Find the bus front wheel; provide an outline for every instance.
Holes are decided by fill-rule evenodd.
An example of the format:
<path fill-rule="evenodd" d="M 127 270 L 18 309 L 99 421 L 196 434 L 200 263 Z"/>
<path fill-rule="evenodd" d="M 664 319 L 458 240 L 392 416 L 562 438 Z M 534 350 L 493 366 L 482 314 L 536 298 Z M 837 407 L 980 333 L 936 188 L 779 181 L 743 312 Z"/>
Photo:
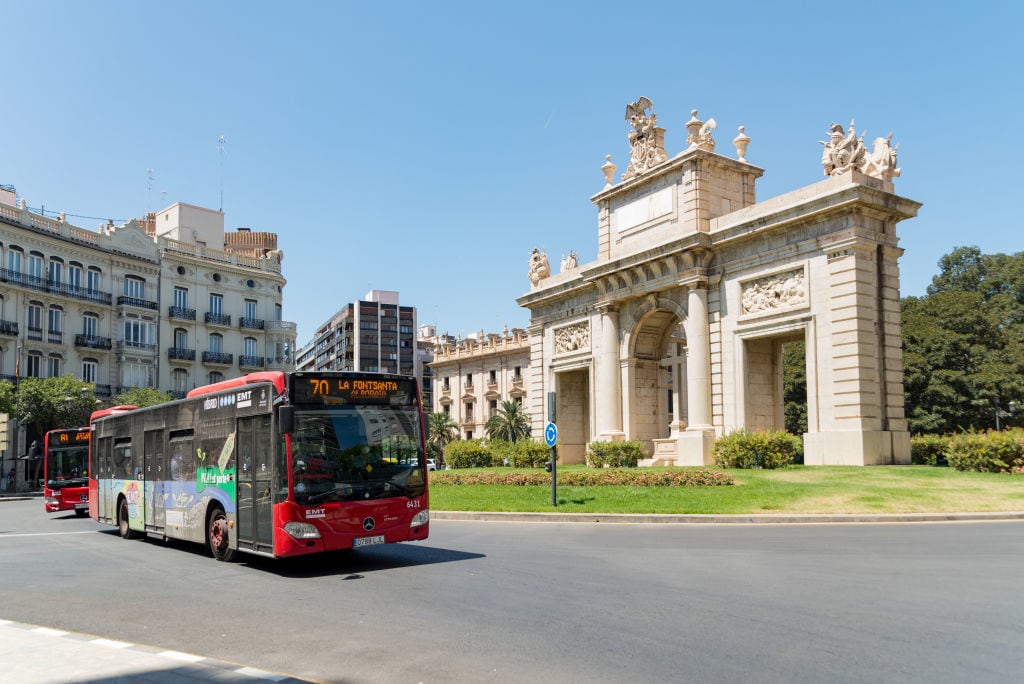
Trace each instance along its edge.
<path fill-rule="evenodd" d="M 209 515 L 208 534 L 207 533 L 209 547 L 215 559 L 222 561 L 229 561 L 234 558 L 235 550 L 230 548 L 229 524 L 224 510 L 216 506 Z"/>
<path fill-rule="evenodd" d="M 118 506 L 118 526 L 120 536 L 125 539 L 133 539 L 138 536 L 136 532 L 129 527 L 128 506 L 126 500 L 122 498 Z"/>

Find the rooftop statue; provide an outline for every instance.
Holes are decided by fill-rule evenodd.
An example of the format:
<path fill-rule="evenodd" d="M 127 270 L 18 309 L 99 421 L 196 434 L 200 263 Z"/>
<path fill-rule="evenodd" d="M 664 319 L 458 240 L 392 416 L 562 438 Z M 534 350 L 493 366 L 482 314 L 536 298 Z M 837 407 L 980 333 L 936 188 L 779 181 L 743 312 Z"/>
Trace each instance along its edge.
<path fill-rule="evenodd" d="M 550 267 L 546 253 L 534 247 L 529 260 L 529 270 L 528 277 L 533 285 L 537 285 L 541 280 L 550 276 Z"/>
<path fill-rule="evenodd" d="M 656 114 L 646 112 L 654 104 L 645 96 L 635 102 L 627 105 L 625 119 L 632 128 L 628 134 L 631 151 L 630 163 L 627 169 L 621 176 L 624 181 L 641 174 L 668 159 L 664 147 L 664 129 L 657 126 Z"/>
<path fill-rule="evenodd" d="M 834 123 L 830 126 L 829 141 L 820 141 L 824 146 L 821 162 L 826 176 L 837 175 L 855 169 L 869 176 L 887 181 L 900 175 L 900 170 L 897 166 L 896 146 L 891 146 L 892 132 L 885 138 L 875 138 L 873 145 L 873 150 L 869 153 L 863 142 L 865 133 L 857 138 L 852 119 L 849 129 L 844 131 L 842 125 Z"/>

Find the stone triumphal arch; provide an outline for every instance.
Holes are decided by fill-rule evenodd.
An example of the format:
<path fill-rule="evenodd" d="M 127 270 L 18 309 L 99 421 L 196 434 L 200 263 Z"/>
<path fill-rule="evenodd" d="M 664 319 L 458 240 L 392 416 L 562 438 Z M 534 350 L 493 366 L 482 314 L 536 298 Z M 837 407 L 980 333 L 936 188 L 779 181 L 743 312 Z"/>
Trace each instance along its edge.
<path fill-rule="evenodd" d="M 764 172 L 744 159 L 749 140 L 741 126 L 734 141 L 735 159 L 715 151 L 715 120 L 701 121 L 694 110 L 686 123 L 687 147 L 669 159 L 651 102 L 644 97 L 627 107 L 630 163 L 617 181 L 610 155 L 602 168 L 607 184 L 591 198 L 598 208 L 598 259 L 579 265 L 572 251 L 554 274 L 543 251 L 535 249 L 529 261 L 530 291 L 516 301 L 531 311 L 529 391 L 534 434 L 543 434 L 549 393 L 554 392 L 562 462 L 581 462 L 590 440 L 640 439 L 647 445 L 651 464 L 697 465 L 711 463 L 713 440 L 736 429 L 783 429 L 782 356 L 786 344 L 805 342 L 808 430 L 804 436 L 806 464 L 877 464 L 910 462 L 909 434 L 904 414 L 897 222 L 915 216 L 921 204 L 894 194 L 893 178 L 900 175 L 890 137 L 876 139 L 869 150 L 853 128 L 833 123 L 821 151 L 825 180 L 762 202 L 755 200 L 755 182 Z"/>

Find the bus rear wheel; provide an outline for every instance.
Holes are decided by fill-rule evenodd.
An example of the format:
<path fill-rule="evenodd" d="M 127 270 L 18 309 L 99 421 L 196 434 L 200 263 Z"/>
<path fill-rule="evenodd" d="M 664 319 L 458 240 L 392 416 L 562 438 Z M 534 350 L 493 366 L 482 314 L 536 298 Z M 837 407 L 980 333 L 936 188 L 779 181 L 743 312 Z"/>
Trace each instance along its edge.
<path fill-rule="evenodd" d="M 133 539 L 138 536 L 136 532 L 129 527 L 128 506 L 126 500 L 122 498 L 118 506 L 118 527 L 120 536 L 125 539 Z"/>
<path fill-rule="evenodd" d="M 219 507 L 215 507 L 210 514 L 207 534 L 208 544 L 214 558 L 220 561 L 231 561 L 235 555 L 235 550 L 230 548 L 229 524 L 225 512 Z"/>

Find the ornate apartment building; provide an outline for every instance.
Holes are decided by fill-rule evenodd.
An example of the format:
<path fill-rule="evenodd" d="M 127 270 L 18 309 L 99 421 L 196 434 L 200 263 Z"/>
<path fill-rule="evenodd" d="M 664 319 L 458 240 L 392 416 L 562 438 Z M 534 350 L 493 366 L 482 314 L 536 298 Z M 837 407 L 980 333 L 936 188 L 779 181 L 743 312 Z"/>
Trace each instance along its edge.
<path fill-rule="evenodd" d="M 0 189 L 0 374 L 5 379 L 72 375 L 96 386 L 96 396 L 104 398 L 131 387 L 152 386 L 180 397 L 193 387 L 258 370 L 291 370 L 297 325 L 282 319 L 282 291 L 285 284 L 275 233 L 255 233 L 245 228 L 225 234 L 221 212 L 181 203 L 120 226 L 102 225 L 96 232 L 71 225 L 62 215 L 56 220 L 28 211 L 24 200 L 17 204 L 14 189 L 7 185 Z"/>
<path fill-rule="evenodd" d="M 434 381 L 434 411 L 448 413 L 459 426 L 464 439 L 485 437 L 484 427 L 487 421 L 498 409 L 503 401 L 525 402 L 527 394 L 524 378 L 530 363 L 530 338 L 525 330 L 516 328 L 510 331 L 506 328 L 502 333 L 479 333 L 466 339 L 438 338 L 434 348 L 434 359 L 431 365 Z"/>

